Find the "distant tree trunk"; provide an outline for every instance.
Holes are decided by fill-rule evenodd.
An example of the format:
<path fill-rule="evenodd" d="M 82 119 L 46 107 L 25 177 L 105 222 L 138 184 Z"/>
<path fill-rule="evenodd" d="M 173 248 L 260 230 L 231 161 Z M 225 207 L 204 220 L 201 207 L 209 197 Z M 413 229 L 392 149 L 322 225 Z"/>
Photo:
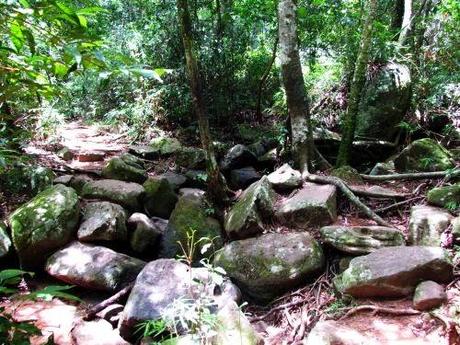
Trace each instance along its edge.
<path fill-rule="evenodd" d="M 404 46 L 411 32 L 413 18 L 412 17 L 412 0 L 404 0 L 404 12 L 402 21 L 400 34 L 398 40 L 398 42 L 400 46 Z"/>
<path fill-rule="evenodd" d="M 372 37 L 373 23 L 376 15 L 377 7 L 377 0 L 369 0 L 368 7 L 362 30 L 360 44 L 349 94 L 348 99 L 348 108 L 344 118 L 342 134 L 342 138 L 337 159 L 336 166 L 339 167 L 349 164 L 353 140 L 354 140 L 357 115 L 362 91 L 365 83 L 366 73 L 368 62 Z"/>
<path fill-rule="evenodd" d="M 282 77 L 287 99 L 287 105 L 290 119 L 291 133 L 291 143 L 293 156 L 297 166 L 303 173 L 308 171 L 311 166 L 313 147 L 312 133 L 309 109 L 300 60 L 298 45 L 298 40 L 296 24 L 296 6 L 293 0 L 280 0 L 278 7 L 280 60 L 282 71 Z"/>
<path fill-rule="evenodd" d="M 215 156 L 212 141 L 210 135 L 209 122 L 207 117 L 205 104 L 203 96 L 203 89 L 196 54 L 194 48 L 194 44 L 192 32 L 192 28 L 189 9 L 187 0 L 177 0 L 177 6 L 180 26 L 181 26 L 182 39 L 185 53 L 187 72 L 189 80 L 193 102 L 195 112 L 197 117 L 200 133 L 202 147 L 206 152 L 206 156 L 208 180 L 208 191 L 215 202 L 219 204 L 225 203 L 227 199 L 225 183 L 219 169 Z"/>
<path fill-rule="evenodd" d="M 402 28 L 404 12 L 404 0 L 394 0 L 392 11 L 391 26 L 391 27 L 394 31 L 395 32 L 400 32 L 401 28 Z M 397 35 L 394 37 L 398 37 Z"/>

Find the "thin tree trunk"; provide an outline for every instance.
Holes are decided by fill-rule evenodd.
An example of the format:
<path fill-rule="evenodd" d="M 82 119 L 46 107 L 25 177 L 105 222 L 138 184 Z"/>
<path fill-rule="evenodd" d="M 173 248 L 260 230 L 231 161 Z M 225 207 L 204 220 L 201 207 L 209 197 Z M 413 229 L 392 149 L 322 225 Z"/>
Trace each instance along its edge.
<path fill-rule="evenodd" d="M 404 0 L 404 11 L 400 34 L 398 40 L 398 42 L 400 46 L 404 46 L 411 32 L 412 22 L 413 18 L 412 17 L 412 0 Z"/>
<path fill-rule="evenodd" d="M 202 147 L 206 152 L 206 156 L 208 180 L 208 191 L 213 200 L 220 205 L 227 200 L 225 183 L 219 169 L 215 156 L 212 141 L 210 135 L 209 122 L 207 117 L 202 85 L 197 59 L 194 47 L 194 43 L 192 33 L 192 28 L 189 9 L 187 0 L 177 0 L 177 4 L 179 20 L 181 26 L 182 38 L 185 53 L 187 72 L 189 80 L 193 102 L 195 112 L 197 117 L 199 128 Z"/>
<path fill-rule="evenodd" d="M 391 27 L 395 33 L 400 32 L 401 28 L 402 28 L 404 12 L 404 1 L 406 0 L 394 0 L 392 11 L 391 26 Z M 397 37 L 397 35 L 394 36 Z"/>
<path fill-rule="evenodd" d="M 280 60 L 282 69 L 282 77 L 287 99 L 287 105 L 290 118 L 291 132 L 291 144 L 293 156 L 296 164 L 302 173 L 308 172 L 311 164 L 313 145 L 311 125 L 309 109 L 300 60 L 296 22 L 296 6 L 293 0 L 280 0 L 278 7 Z"/>
<path fill-rule="evenodd" d="M 359 105 L 362 91 L 365 83 L 366 73 L 369 58 L 371 41 L 372 39 L 373 24 L 377 8 L 377 0 L 370 0 L 362 30 L 360 45 L 355 67 L 349 95 L 347 112 L 344 119 L 342 138 L 341 144 L 339 150 L 336 166 L 339 167 L 349 164 L 351 154 L 352 144 L 355 134 L 357 114 L 359 109 Z"/>

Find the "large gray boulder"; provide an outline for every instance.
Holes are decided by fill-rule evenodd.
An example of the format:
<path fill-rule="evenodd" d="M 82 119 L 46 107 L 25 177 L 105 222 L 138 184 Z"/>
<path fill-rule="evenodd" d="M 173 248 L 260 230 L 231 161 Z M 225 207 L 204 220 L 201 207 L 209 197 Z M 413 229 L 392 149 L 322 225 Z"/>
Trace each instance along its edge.
<path fill-rule="evenodd" d="M 258 181 L 254 183 L 245 190 L 234 205 L 229 210 L 225 217 L 224 224 L 224 228 L 228 236 L 232 238 L 236 238 L 240 239 L 249 237 L 255 234 L 263 232 L 264 229 L 263 220 L 269 218 L 273 213 L 273 206 L 276 195 L 271 186 L 266 175 Z"/>
<path fill-rule="evenodd" d="M 381 140 L 392 140 L 398 129 L 399 124 L 403 119 L 410 104 L 411 90 L 411 78 L 409 66 L 397 63 L 388 63 L 380 69 L 378 73 L 366 83 L 360 104 L 357 120 L 356 136 Z"/>
<path fill-rule="evenodd" d="M 8 255 L 11 249 L 12 243 L 10 238 L 7 232 L 7 229 L 3 222 L 3 221 L 0 220 L 0 258 L 2 258 Z"/>
<path fill-rule="evenodd" d="M 148 177 L 146 171 L 138 166 L 137 164 L 133 164 L 128 161 L 128 162 L 119 157 L 114 157 L 116 158 L 112 158 L 102 170 L 102 176 L 107 179 L 119 180 L 129 182 L 143 183 Z"/>
<path fill-rule="evenodd" d="M 166 315 L 174 315 L 178 312 L 173 309 L 176 303 L 182 303 L 186 304 L 193 300 L 204 297 L 214 302 L 217 308 L 223 307 L 228 303 L 233 301 L 237 302 L 239 297 L 238 290 L 235 286 L 215 273 L 210 272 L 203 268 L 191 268 L 183 263 L 172 259 L 158 259 L 147 264 L 137 278 L 134 286 L 130 294 L 121 318 L 119 326 L 121 336 L 127 340 L 134 340 L 136 327 L 140 322 L 161 319 Z"/>
<path fill-rule="evenodd" d="M 45 268 L 48 274 L 64 282 L 90 289 L 112 292 L 116 291 L 133 281 L 145 265 L 145 262 L 114 251 L 104 247 L 73 242 L 69 246 L 54 253 L 48 260 Z"/>
<path fill-rule="evenodd" d="M 300 172 L 291 168 L 289 164 L 286 163 L 275 171 L 268 175 L 268 179 L 269 181 L 275 189 L 283 191 L 288 191 L 297 188 L 301 186 L 303 181 L 302 180 Z"/>
<path fill-rule="evenodd" d="M 399 172 L 409 172 L 416 171 L 425 172 L 446 170 L 454 167 L 454 161 L 449 151 L 432 139 L 428 138 L 420 139 L 413 142 L 402 150 L 394 159 L 395 169 Z"/>
<path fill-rule="evenodd" d="M 335 221 L 337 216 L 336 203 L 336 187 L 331 185 L 319 185 L 311 183 L 306 183 L 295 195 L 283 201 L 279 204 L 275 213 L 277 219 L 284 224 L 304 229 L 313 226 L 322 226 L 330 224 Z"/>
<path fill-rule="evenodd" d="M 431 280 L 442 283 L 449 282 L 453 276 L 453 268 L 451 259 L 448 252 L 438 247 L 426 247 L 416 246 L 410 247 L 398 246 L 380 249 L 370 254 L 352 259 L 348 268 L 340 275 L 335 278 L 334 285 L 340 293 L 357 298 L 378 297 L 400 297 L 412 294 L 416 286 L 424 280 Z"/>
<path fill-rule="evenodd" d="M 234 169 L 241 168 L 248 166 L 253 166 L 257 162 L 257 158 L 254 154 L 249 148 L 241 144 L 239 144 L 232 147 L 226 154 L 220 164 L 222 170 L 226 171 Z"/>
<path fill-rule="evenodd" d="M 128 222 L 128 227 L 131 228 L 130 241 L 131 248 L 137 253 L 142 254 L 154 254 L 154 250 L 158 243 L 160 238 L 164 232 L 159 223 L 150 219 L 147 215 L 140 213 L 134 213 L 129 217 Z"/>
<path fill-rule="evenodd" d="M 28 269 L 40 267 L 43 263 L 48 255 L 52 254 L 55 250 L 69 243 L 76 232 L 80 213 L 78 194 L 71 188 L 59 184 L 45 190 L 32 199 L 27 203 L 19 208 L 9 216 L 8 220 L 12 233 L 12 240 L 20 261 L 22 269 Z"/>
<path fill-rule="evenodd" d="M 143 185 L 145 190 L 144 207 L 145 211 L 151 216 L 155 216 L 163 218 L 169 218 L 174 208 L 178 198 L 172 187 L 166 179 L 162 178 L 149 178 Z"/>
<path fill-rule="evenodd" d="M 266 302 L 293 288 L 311 278 L 323 268 L 325 261 L 322 249 L 318 242 L 310 234 L 305 233 L 269 233 L 259 237 L 231 242 L 217 252 L 214 261 L 214 266 L 223 268 L 226 272 L 248 296 L 257 301 Z"/>
<path fill-rule="evenodd" d="M 136 183 L 107 179 L 102 180 L 92 181 L 86 183 L 83 187 L 81 195 L 85 198 L 91 198 L 104 200 L 116 203 L 131 210 L 139 210 L 141 205 L 141 201 L 145 193 L 144 187 Z"/>
<path fill-rule="evenodd" d="M 102 201 L 104 202 L 93 202 L 89 203 L 83 207 L 83 217 L 82 222 L 78 230 L 77 235 L 79 240 L 84 242 L 101 241 L 123 241 L 127 239 L 126 219 L 127 215 L 125 210 L 120 205 Z"/>
<path fill-rule="evenodd" d="M 409 221 L 409 228 L 408 243 L 412 245 L 440 246 L 442 233 L 447 230 L 453 218 L 448 211 L 435 207 L 422 205 L 412 206 Z"/>
<path fill-rule="evenodd" d="M 247 187 L 261 178 L 261 175 L 256 171 L 254 167 L 243 167 L 245 168 L 235 169 L 230 172 L 230 181 L 233 188 L 238 189 L 243 189 Z"/>
<path fill-rule="evenodd" d="M 166 179 L 169 183 L 175 192 L 176 191 L 182 187 L 187 181 L 187 179 L 185 175 L 173 172 L 174 171 L 169 171 L 167 172 L 157 176 L 158 179 Z"/>
<path fill-rule="evenodd" d="M 354 255 L 358 255 L 367 254 L 383 247 L 394 246 L 401 246 L 405 244 L 404 235 L 396 229 L 382 226 L 327 226 L 320 229 L 321 238 L 326 243 L 340 251 Z"/>

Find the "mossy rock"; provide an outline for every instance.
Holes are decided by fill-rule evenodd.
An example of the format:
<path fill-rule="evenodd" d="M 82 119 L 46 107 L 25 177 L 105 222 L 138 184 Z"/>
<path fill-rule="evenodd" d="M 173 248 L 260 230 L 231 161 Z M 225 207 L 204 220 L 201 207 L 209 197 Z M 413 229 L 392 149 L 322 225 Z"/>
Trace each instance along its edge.
<path fill-rule="evenodd" d="M 8 255 L 11 250 L 12 243 L 7 231 L 7 228 L 3 221 L 0 221 L 0 258 L 2 258 Z"/>
<path fill-rule="evenodd" d="M 161 155 L 159 156 L 168 156 L 174 154 L 178 152 L 182 149 L 182 146 L 178 139 L 166 137 L 159 137 L 151 140 L 150 144 L 150 148 L 151 147 Z"/>
<path fill-rule="evenodd" d="M 189 169 L 204 169 L 206 166 L 206 154 L 205 150 L 199 148 L 189 147 L 185 147 L 177 152 L 176 159 L 176 164 L 182 167 Z"/>
<path fill-rule="evenodd" d="M 161 246 L 161 257 L 174 258 L 185 254 L 183 250 L 188 252 L 192 249 L 190 238 L 193 233 L 194 241 L 193 246 L 196 246 L 194 253 L 194 259 L 198 260 L 204 257 L 210 256 L 216 250 L 222 247 L 223 243 L 221 235 L 221 226 L 217 220 L 208 216 L 207 207 L 204 202 L 204 198 L 191 195 L 180 197 L 171 215 L 166 232 L 163 236 Z M 209 243 L 213 243 L 211 247 L 206 253 L 201 253 L 201 249 Z M 183 249 L 181 248 L 180 244 L 182 244 Z"/>
<path fill-rule="evenodd" d="M 74 237 L 77 227 L 80 213 L 78 196 L 74 189 L 61 185 L 56 185 L 47 189 L 39 194 L 34 198 L 11 214 L 8 220 L 11 228 L 13 241 L 14 246 L 20 259 L 21 267 L 26 269 L 39 267 L 53 251 L 67 244 Z"/>
<path fill-rule="evenodd" d="M 17 164 L 4 170 L 0 175 L 0 188 L 4 191 L 14 194 L 25 194 L 33 196 L 51 186 L 56 176 L 54 172 L 49 168 L 41 166 L 33 165 Z"/>
<path fill-rule="evenodd" d="M 129 182 L 143 183 L 148 177 L 146 171 L 139 168 L 137 164 L 131 165 L 121 158 L 117 157 L 111 159 L 106 166 L 102 169 L 102 175 L 104 178 L 124 181 Z"/>
<path fill-rule="evenodd" d="M 173 188 L 166 179 L 162 178 L 159 179 L 155 178 L 149 178 L 143 185 L 145 190 L 144 207 L 147 212 L 150 216 L 155 216 L 167 219 L 171 214 L 176 204 L 178 197 L 174 191 Z"/>
<path fill-rule="evenodd" d="M 402 172 L 421 171 L 419 172 L 442 171 L 454 168 L 454 161 L 450 152 L 434 140 L 429 138 L 423 138 L 415 141 L 404 149 L 394 160 L 395 167 L 397 171 Z"/>
<path fill-rule="evenodd" d="M 460 184 L 454 184 L 456 185 L 446 186 L 431 189 L 427 195 L 427 201 L 431 204 L 449 209 L 449 210 L 454 211 L 460 208 Z"/>
<path fill-rule="evenodd" d="M 221 250 L 217 252 L 214 261 L 214 266 L 223 268 L 229 277 L 238 284 L 243 292 L 258 302 L 267 302 L 313 277 L 323 268 L 325 260 L 321 246 L 313 237 L 305 232 L 300 233 L 269 233 L 256 238 L 234 241 L 228 244 Z"/>
<path fill-rule="evenodd" d="M 123 153 L 120 157 L 125 163 L 132 166 L 142 170 L 143 169 L 145 169 L 145 166 L 144 161 L 140 158 L 135 156 L 135 155 L 128 153 Z"/>
<path fill-rule="evenodd" d="M 364 182 L 362 177 L 360 175 L 357 170 L 349 166 L 342 166 L 344 167 L 337 168 L 331 171 L 331 175 L 339 178 L 345 181 L 346 182 L 353 184 L 361 184 Z"/>

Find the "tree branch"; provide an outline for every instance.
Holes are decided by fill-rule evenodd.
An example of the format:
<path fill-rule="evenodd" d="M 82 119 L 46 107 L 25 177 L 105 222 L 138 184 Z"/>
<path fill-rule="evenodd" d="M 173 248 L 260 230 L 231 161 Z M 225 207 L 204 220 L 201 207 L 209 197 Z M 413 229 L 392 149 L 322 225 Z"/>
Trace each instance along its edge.
<path fill-rule="evenodd" d="M 426 172 L 414 173 L 392 174 L 386 175 L 361 175 L 363 179 L 370 181 L 380 181 L 401 180 L 405 180 L 428 179 L 443 178 L 447 177 L 450 178 L 460 176 L 460 169 L 456 169 L 450 172 L 448 171 Z"/>

